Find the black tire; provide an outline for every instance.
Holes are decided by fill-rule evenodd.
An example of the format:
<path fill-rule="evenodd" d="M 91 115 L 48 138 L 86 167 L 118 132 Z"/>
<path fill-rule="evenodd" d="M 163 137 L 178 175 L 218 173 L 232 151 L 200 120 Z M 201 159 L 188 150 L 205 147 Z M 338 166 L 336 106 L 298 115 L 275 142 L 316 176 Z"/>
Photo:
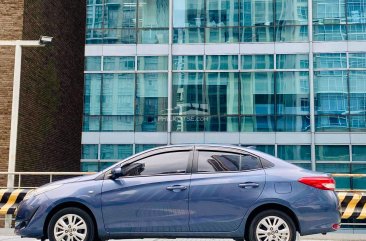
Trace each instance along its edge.
<path fill-rule="evenodd" d="M 55 226 L 61 219 L 63 217 L 65 218 L 64 221 L 68 228 L 66 230 L 57 228 L 59 232 L 63 232 L 64 237 L 63 235 L 62 239 L 66 241 L 68 236 L 73 236 L 74 241 L 93 241 L 99 238 L 95 234 L 95 229 L 93 221 L 89 214 L 83 210 L 78 208 L 68 207 L 70 208 L 65 208 L 60 210 L 53 215 L 50 220 L 47 230 L 48 237 L 49 241 L 57 241 L 55 234 Z M 69 225 L 68 221 L 64 215 L 72 215 L 75 219 L 75 223 L 80 223 L 81 219 L 84 221 L 86 228 L 78 229 L 79 230 L 73 229 L 74 226 Z M 79 235 L 84 236 L 82 240 Z M 70 235 L 70 230 L 72 231 Z"/>
<path fill-rule="evenodd" d="M 256 233 L 258 225 L 259 225 L 261 221 L 268 217 L 276 217 L 282 219 L 287 226 L 289 230 L 289 237 L 288 241 L 296 241 L 296 228 L 293 220 L 285 213 L 281 211 L 275 210 L 265 210 L 256 215 L 251 222 L 249 228 L 247 235 L 249 241 L 262 241 L 264 240 L 266 236 L 258 238 Z M 266 227 L 261 224 L 261 229 L 266 230 L 267 236 L 270 232 L 271 233 L 270 237 L 274 237 L 280 233 L 276 232 L 276 227 L 272 230 L 268 229 L 268 234 Z M 282 225 L 277 228 L 277 231 L 282 230 L 280 229 L 286 227 Z M 275 219 L 270 219 L 273 220 Z"/>

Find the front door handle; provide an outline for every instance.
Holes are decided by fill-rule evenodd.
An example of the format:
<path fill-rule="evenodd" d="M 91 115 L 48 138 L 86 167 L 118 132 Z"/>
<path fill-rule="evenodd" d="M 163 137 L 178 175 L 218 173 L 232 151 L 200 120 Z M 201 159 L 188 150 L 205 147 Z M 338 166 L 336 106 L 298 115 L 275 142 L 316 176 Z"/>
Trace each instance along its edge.
<path fill-rule="evenodd" d="M 247 182 L 245 183 L 241 183 L 238 185 L 240 188 L 249 189 L 254 188 L 258 188 L 259 186 L 259 184 L 257 183 L 251 182 Z"/>
<path fill-rule="evenodd" d="M 179 192 L 187 189 L 187 187 L 182 185 L 172 185 L 174 186 L 170 186 L 166 187 L 167 190 L 175 192 Z"/>

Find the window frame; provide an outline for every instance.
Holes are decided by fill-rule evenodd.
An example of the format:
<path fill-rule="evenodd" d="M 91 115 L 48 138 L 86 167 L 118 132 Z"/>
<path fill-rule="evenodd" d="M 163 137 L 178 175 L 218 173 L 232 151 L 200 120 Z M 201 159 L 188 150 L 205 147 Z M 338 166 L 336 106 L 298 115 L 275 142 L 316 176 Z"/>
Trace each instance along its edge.
<path fill-rule="evenodd" d="M 252 153 L 248 152 L 247 151 L 233 148 L 229 148 L 225 147 L 226 148 L 214 147 L 207 147 L 201 146 L 203 147 L 196 147 L 194 151 L 194 155 L 192 169 L 192 174 L 217 174 L 238 173 L 245 173 L 250 172 L 267 169 L 269 167 L 264 167 L 262 161 L 263 158 L 259 156 Z M 199 172 L 198 169 L 198 164 L 199 152 L 218 152 L 222 153 L 222 152 L 230 154 L 243 155 L 249 155 L 258 159 L 259 163 L 261 167 L 256 169 L 245 170 L 235 171 L 212 172 Z"/>
<path fill-rule="evenodd" d="M 119 162 L 115 165 L 113 165 L 103 173 L 104 177 L 104 181 L 110 179 L 112 169 L 136 162 L 151 157 L 158 155 L 169 153 L 187 152 L 188 154 L 186 173 L 181 173 L 159 174 L 150 175 L 128 176 L 122 176 L 116 179 L 131 178 L 147 177 L 160 176 L 185 175 L 191 175 L 192 169 L 193 151 L 193 147 L 191 146 L 184 146 L 180 147 L 175 147 L 161 148 L 145 151 L 131 157 L 120 162 Z"/>

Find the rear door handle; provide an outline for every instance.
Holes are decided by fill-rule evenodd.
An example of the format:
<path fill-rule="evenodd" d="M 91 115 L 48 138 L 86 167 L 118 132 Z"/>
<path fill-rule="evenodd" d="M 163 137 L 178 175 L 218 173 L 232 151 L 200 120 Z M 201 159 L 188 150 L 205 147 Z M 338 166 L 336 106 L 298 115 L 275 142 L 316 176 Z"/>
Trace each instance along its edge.
<path fill-rule="evenodd" d="M 257 183 L 251 182 L 247 182 L 245 183 L 240 183 L 238 186 L 241 188 L 247 189 L 254 188 L 258 188 L 259 186 L 259 184 Z"/>
<path fill-rule="evenodd" d="M 182 185 L 172 185 L 174 186 L 170 186 L 166 187 L 167 190 L 175 192 L 179 192 L 187 189 L 187 187 Z"/>

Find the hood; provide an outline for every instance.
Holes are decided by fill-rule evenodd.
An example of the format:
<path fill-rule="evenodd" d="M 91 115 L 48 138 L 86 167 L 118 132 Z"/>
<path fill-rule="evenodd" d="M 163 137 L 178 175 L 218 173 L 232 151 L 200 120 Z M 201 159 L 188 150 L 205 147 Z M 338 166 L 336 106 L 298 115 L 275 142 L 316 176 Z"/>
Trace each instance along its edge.
<path fill-rule="evenodd" d="M 93 180 L 100 175 L 100 173 L 96 173 L 96 174 L 80 176 L 69 178 L 58 181 L 57 181 L 43 185 L 42 187 L 45 186 L 57 184 L 65 184 L 70 183 L 81 182 L 86 181 Z"/>

